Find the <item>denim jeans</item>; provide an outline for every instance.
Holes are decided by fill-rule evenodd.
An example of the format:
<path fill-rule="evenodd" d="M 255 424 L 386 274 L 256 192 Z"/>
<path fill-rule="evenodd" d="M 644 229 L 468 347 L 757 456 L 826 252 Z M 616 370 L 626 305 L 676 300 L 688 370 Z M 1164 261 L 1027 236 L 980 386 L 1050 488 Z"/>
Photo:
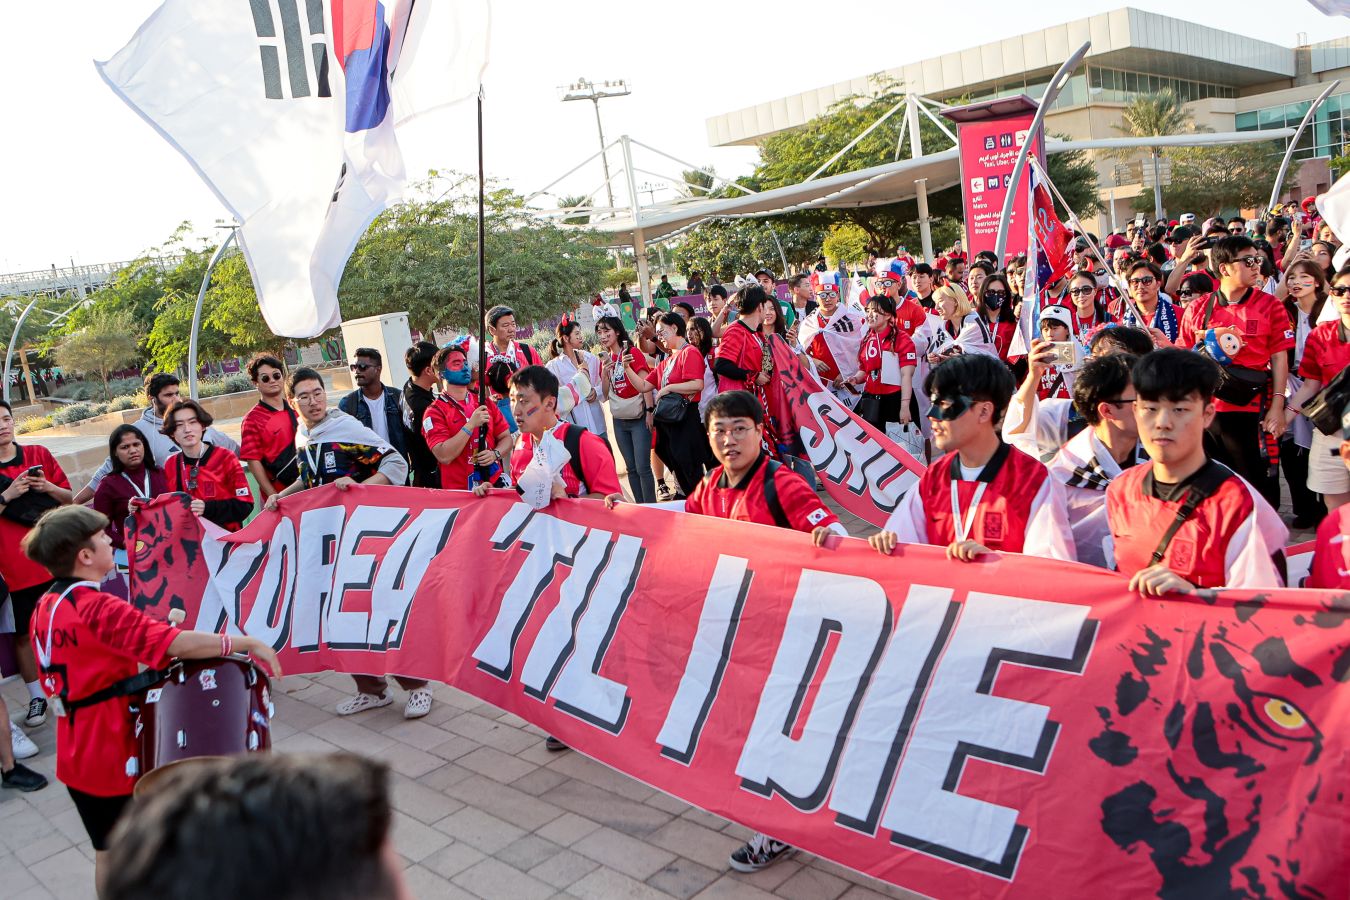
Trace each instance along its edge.
<path fill-rule="evenodd" d="M 635 503 L 652 503 L 656 501 L 655 486 L 650 461 L 652 435 L 644 416 L 634 419 L 613 419 L 614 437 L 624 461 L 630 490 Z"/>

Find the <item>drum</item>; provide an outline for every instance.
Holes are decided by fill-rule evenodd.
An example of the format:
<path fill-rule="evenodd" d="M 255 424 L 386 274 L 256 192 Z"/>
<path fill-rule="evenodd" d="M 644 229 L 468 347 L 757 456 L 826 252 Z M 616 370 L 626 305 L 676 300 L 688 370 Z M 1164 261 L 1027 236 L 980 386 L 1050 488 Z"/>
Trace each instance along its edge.
<path fill-rule="evenodd" d="M 174 660 L 167 676 L 135 700 L 135 732 L 139 748 L 139 772 L 144 782 L 146 774 L 194 758 L 223 756 L 270 750 L 270 719 L 274 711 L 267 675 L 246 658 L 235 656 L 195 660 Z"/>

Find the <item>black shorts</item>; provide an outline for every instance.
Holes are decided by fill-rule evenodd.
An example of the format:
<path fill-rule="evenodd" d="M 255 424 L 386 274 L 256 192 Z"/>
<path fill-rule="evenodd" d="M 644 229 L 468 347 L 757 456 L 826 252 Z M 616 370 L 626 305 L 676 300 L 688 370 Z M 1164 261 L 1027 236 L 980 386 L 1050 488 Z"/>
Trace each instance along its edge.
<path fill-rule="evenodd" d="M 48 581 L 43 583 L 11 592 L 10 594 L 15 624 L 15 632 L 17 637 L 27 637 L 30 633 L 30 622 L 35 609 L 38 602 L 51 586 L 52 582 Z"/>
<path fill-rule="evenodd" d="M 94 849 L 98 851 L 107 851 L 109 837 L 125 808 L 132 798 L 132 794 L 107 797 L 100 797 L 81 792 L 73 788 L 67 787 Z"/>

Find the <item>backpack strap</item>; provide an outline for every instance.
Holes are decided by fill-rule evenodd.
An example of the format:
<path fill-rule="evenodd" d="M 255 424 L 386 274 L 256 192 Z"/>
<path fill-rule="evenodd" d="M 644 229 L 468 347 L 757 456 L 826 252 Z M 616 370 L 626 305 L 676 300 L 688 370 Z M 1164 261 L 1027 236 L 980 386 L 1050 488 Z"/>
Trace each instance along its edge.
<path fill-rule="evenodd" d="M 580 457 L 580 448 L 582 428 L 573 424 L 566 424 L 562 441 L 570 456 L 569 464 L 579 484 L 579 497 L 589 492 Z"/>
<path fill-rule="evenodd" d="M 778 527 L 790 529 L 792 527 L 778 497 L 775 475 L 781 467 L 781 463 L 771 459 L 766 461 L 766 467 L 764 477 L 764 496 L 775 523 Z"/>
<path fill-rule="evenodd" d="M 1222 466 L 1210 463 L 1189 487 L 1185 498 L 1178 510 L 1176 516 L 1163 535 L 1150 560 L 1150 566 L 1161 563 L 1172 541 L 1184 523 L 1193 515 L 1200 504 L 1213 495 L 1232 473 Z"/>
<path fill-rule="evenodd" d="M 70 712 L 104 702 L 108 700 L 140 693 L 166 678 L 169 673 L 169 669 L 148 669 L 145 671 L 119 680 L 98 691 L 80 699 L 64 701 L 65 709 Z"/>

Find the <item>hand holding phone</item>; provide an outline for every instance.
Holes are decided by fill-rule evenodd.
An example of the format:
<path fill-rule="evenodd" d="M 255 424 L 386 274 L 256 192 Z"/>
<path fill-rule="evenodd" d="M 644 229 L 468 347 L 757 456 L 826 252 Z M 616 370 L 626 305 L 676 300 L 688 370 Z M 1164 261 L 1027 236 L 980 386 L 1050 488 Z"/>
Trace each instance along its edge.
<path fill-rule="evenodd" d="M 41 479 L 44 477 L 44 471 L 42 465 L 37 465 L 29 468 L 25 473 L 27 477 Z"/>

